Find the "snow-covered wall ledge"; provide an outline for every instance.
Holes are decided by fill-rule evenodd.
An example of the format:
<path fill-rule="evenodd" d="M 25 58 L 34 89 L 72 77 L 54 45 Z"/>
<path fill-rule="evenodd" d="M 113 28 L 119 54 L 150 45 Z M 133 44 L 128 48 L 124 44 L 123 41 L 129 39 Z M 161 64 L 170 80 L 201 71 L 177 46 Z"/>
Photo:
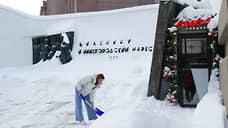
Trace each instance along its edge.
<path fill-rule="evenodd" d="M 85 13 L 79 13 L 63 15 L 49 16 L 32 16 L 16 10 L 0 5 L 0 18 L 1 16 L 0 25 L 1 30 L 0 33 L 0 56 L 1 60 L 0 67 L 13 66 L 32 65 L 32 38 L 45 35 L 50 35 L 70 31 L 75 31 L 75 44 L 79 41 L 104 40 L 111 40 L 132 38 L 139 42 L 148 42 L 153 43 L 155 34 L 158 11 L 159 5 L 150 5 L 110 11 L 97 12 Z"/>

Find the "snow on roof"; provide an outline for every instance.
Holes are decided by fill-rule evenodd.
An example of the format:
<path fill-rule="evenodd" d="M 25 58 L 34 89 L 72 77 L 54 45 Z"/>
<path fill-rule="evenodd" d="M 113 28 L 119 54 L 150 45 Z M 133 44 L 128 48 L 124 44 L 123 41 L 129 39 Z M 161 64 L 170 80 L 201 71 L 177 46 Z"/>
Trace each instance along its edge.
<path fill-rule="evenodd" d="M 197 20 L 198 18 L 207 19 L 208 17 L 212 17 L 212 18 L 209 24 L 208 23 L 208 27 L 209 31 L 213 31 L 213 29 L 215 29 L 218 25 L 218 17 L 217 12 L 213 11 L 215 10 L 207 9 L 196 9 L 192 6 L 189 6 L 185 8 L 178 14 L 179 15 L 175 18 L 179 21 L 180 20 L 188 21 L 189 20 Z M 174 31 L 176 29 L 174 28 L 170 28 L 170 31 Z"/>
<path fill-rule="evenodd" d="M 209 30 L 209 31 L 213 31 L 214 29 L 218 27 L 219 15 L 217 15 L 212 19 L 211 20 L 211 21 L 207 26 Z"/>
<path fill-rule="evenodd" d="M 185 5 L 184 4 L 198 8 L 206 8 L 211 9 L 216 12 L 218 13 L 220 11 L 221 3 L 222 0 L 172 0 L 180 4 L 181 4 Z"/>
<path fill-rule="evenodd" d="M 178 14 L 177 19 L 180 20 L 180 19 L 185 20 L 194 20 L 199 18 L 200 17 L 204 19 L 205 19 L 212 16 L 216 15 L 216 12 L 210 9 L 196 9 L 192 6 L 189 6 L 185 8 Z"/>

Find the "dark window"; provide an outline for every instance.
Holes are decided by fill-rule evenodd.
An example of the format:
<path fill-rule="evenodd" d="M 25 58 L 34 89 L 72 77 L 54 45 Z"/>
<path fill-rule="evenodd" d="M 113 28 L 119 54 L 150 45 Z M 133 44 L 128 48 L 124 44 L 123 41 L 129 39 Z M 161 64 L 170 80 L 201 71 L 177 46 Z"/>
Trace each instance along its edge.
<path fill-rule="evenodd" d="M 210 68 L 209 61 L 210 55 L 208 49 L 207 37 L 207 33 L 205 34 L 199 34 L 191 33 L 193 34 L 187 33 L 189 34 L 181 34 L 179 35 L 178 48 L 178 83 L 180 87 L 181 91 L 179 92 L 180 100 L 181 105 L 186 106 L 196 106 L 196 104 L 200 101 L 207 91 L 208 86 L 209 71 L 208 69 Z"/>
<path fill-rule="evenodd" d="M 205 56 L 207 52 L 207 40 L 204 38 L 200 39 L 202 38 L 193 38 L 191 39 L 182 39 L 182 54 L 194 54 L 203 55 Z"/>

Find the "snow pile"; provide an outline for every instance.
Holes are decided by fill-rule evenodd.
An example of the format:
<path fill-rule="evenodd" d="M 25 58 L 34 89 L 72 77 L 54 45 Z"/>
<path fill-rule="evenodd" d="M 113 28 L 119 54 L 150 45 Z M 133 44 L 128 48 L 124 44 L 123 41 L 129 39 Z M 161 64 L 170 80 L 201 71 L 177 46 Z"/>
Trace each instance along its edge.
<path fill-rule="evenodd" d="M 212 71 L 211 78 L 209 82 L 208 92 L 198 104 L 196 110 L 195 109 L 195 114 L 193 119 L 193 123 L 195 128 L 226 128 L 226 121 L 227 123 L 225 107 L 222 104 L 222 95 L 220 90 L 218 78 L 216 77 L 216 73 L 219 71 L 216 69 Z"/>
<path fill-rule="evenodd" d="M 105 115 L 92 124 L 90 128 L 123 128 L 140 128 L 138 127 L 146 128 L 150 128 L 154 127 L 159 128 L 180 128 L 184 127 L 191 128 L 191 120 L 193 116 L 193 113 L 194 109 L 184 109 L 180 107 L 175 106 L 171 106 L 170 104 L 165 101 L 162 102 L 157 100 L 152 97 L 148 98 L 136 98 L 132 99 L 124 104 L 118 106 L 114 106 L 109 109 L 109 111 L 106 111 Z M 186 120 L 181 120 L 179 119 L 183 118 Z"/>
<path fill-rule="evenodd" d="M 207 26 L 210 32 L 211 31 L 212 31 L 218 27 L 219 17 L 219 15 L 216 15 L 215 17 L 211 19 L 211 21 Z"/>
<path fill-rule="evenodd" d="M 195 20 L 199 18 L 205 19 L 209 17 L 213 16 L 217 13 L 210 9 L 196 9 L 192 6 L 189 6 L 185 8 L 178 14 L 177 19 L 180 20 L 186 20 L 184 21 L 189 20 Z"/>
<path fill-rule="evenodd" d="M 184 5 L 185 4 L 196 7 L 197 8 L 206 8 L 214 10 L 215 12 L 219 12 L 221 7 L 222 0 L 175 0 L 176 2 Z"/>

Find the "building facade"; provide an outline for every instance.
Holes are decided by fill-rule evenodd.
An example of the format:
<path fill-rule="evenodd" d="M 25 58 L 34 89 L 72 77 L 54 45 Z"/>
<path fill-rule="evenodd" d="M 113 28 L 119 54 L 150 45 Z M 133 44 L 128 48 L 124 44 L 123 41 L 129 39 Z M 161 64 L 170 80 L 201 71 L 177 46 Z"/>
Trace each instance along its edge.
<path fill-rule="evenodd" d="M 46 0 L 48 1 L 43 1 L 43 6 L 42 6 L 40 11 L 40 15 L 48 15 L 63 14 L 72 13 L 77 12 L 77 0 Z"/>
<path fill-rule="evenodd" d="M 228 53 L 228 21 L 228 1 L 226 0 L 222 0 L 222 4 L 220 12 L 218 28 L 219 38 L 218 36 L 219 43 L 220 45 L 224 45 L 225 53 L 225 57 L 221 64 L 220 65 L 220 84 L 223 95 L 223 98 L 226 109 L 228 110 L 228 85 L 227 87 L 228 79 L 228 57 L 227 59 Z"/>
<path fill-rule="evenodd" d="M 91 0 L 93 1 L 89 0 L 45 0 L 47 1 L 43 1 L 43 5 L 41 8 L 40 15 L 47 15 L 62 14 L 71 13 L 82 12 L 99 11 L 117 9 L 131 7 L 143 5 L 158 3 L 159 0 Z"/>

